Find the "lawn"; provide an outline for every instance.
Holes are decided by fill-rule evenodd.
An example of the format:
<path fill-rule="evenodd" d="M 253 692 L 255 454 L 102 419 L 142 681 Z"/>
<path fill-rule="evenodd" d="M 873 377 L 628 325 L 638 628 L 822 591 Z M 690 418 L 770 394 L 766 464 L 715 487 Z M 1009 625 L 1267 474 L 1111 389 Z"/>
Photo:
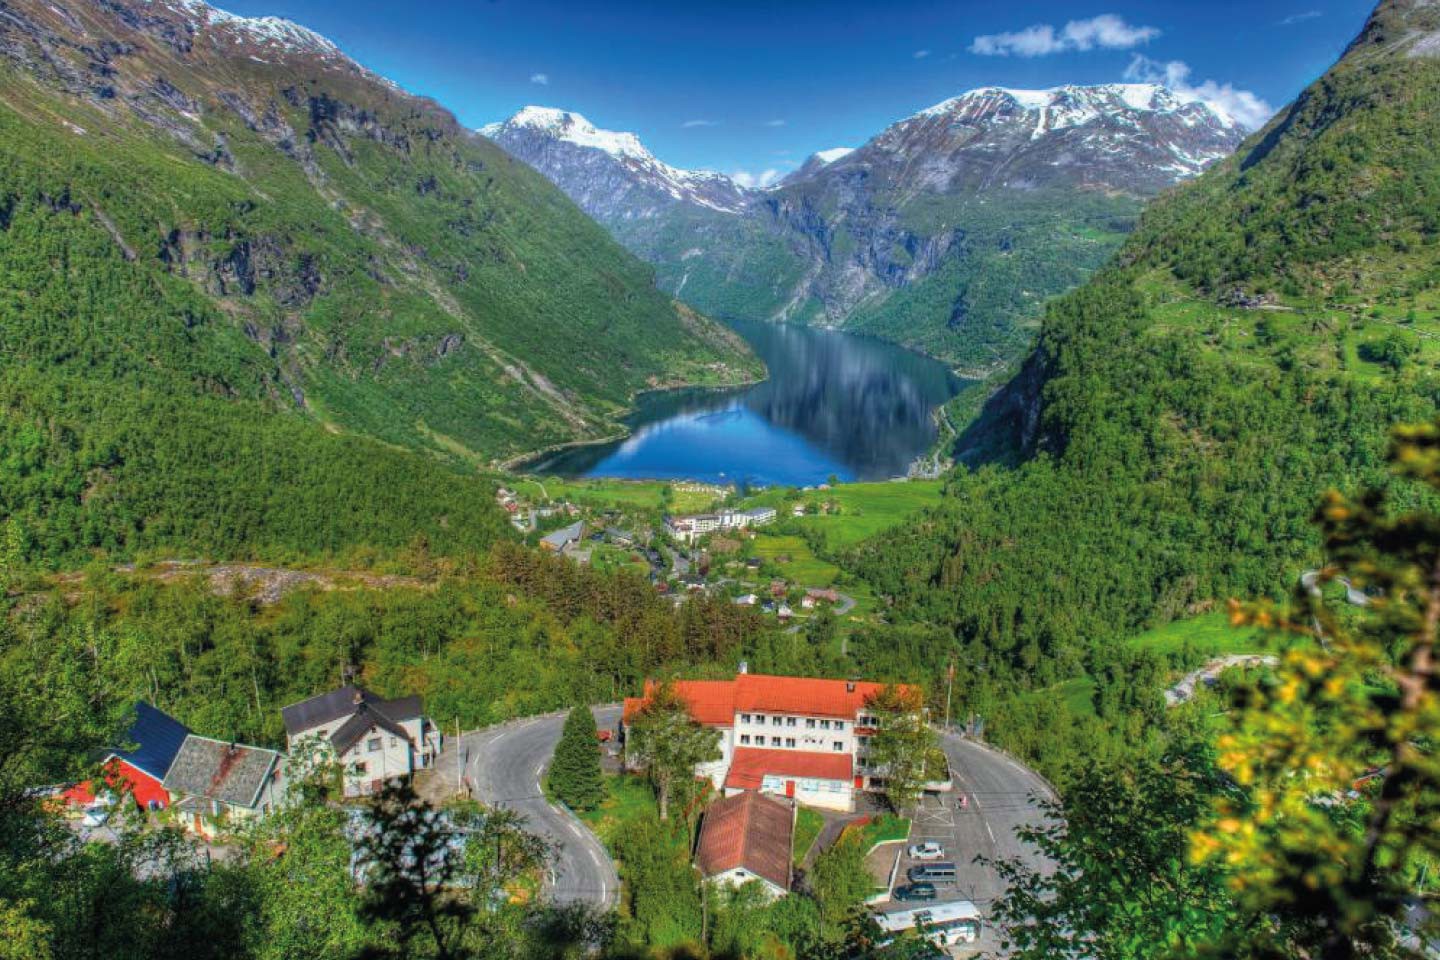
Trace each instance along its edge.
<path fill-rule="evenodd" d="M 1127 645 L 1137 649 L 1143 648 L 1168 656 L 1188 650 L 1206 659 L 1234 654 L 1246 654 L 1260 652 L 1262 648 L 1262 633 L 1254 628 L 1236 628 L 1231 626 L 1225 612 L 1214 612 L 1188 619 L 1175 621 L 1132 637 L 1125 641 Z"/>
<path fill-rule="evenodd" d="M 659 812 L 653 791 L 645 779 L 631 775 L 606 775 L 605 780 L 607 796 L 598 809 L 578 814 L 581 820 L 585 822 L 608 847 L 613 849 L 612 840 L 616 831 L 626 823 Z"/>
<path fill-rule="evenodd" d="M 760 532 L 754 540 L 754 554 L 766 562 L 775 564 L 791 582 L 808 587 L 830 587 L 841 572 L 839 567 L 815 556 L 806 541 L 798 536 Z"/>
<path fill-rule="evenodd" d="M 862 846 L 867 852 L 880 843 L 904 841 L 909 837 L 911 823 L 909 819 L 888 814 L 882 814 L 871 818 L 860 830 Z"/>
<path fill-rule="evenodd" d="M 710 508 L 721 498 L 712 491 L 701 489 L 682 489 L 681 485 L 658 481 L 599 478 L 567 479 L 551 477 L 517 477 L 501 480 L 531 502 L 566 501 L 601 509 L 637 510 L 659 514 L 667 511 L 677 513 L 701 512 Z M 668 487 L 671 491 L 670 507 L 665 506 L 664 493 Z"/>
<path fill-rule="evenodd" d="M 834 504 L 839 511 L 831 514 L 806 514 L 799 521 L 825 531 L 831 545 L 838 548 L 846 547 L 897 525 L 916 513 L 939 502 L 943 483 L 937 480 L 917 480 L 904 482 L 882 482 L 841 484 L 827 490 L 802 491 L 798 493 L 799 502 L 809 505 Z M 787 508 L 796 500 L 796 492 L 787 488 L 767 491 L 746 501 L 745 506 L 764 505 Z"/>
<path fill-rule="evenodd" d="M 803 806 L 798 808 L 792 845 L 792 861 L 798 867 L 823 828 L 825 821 L 822 815 L 811 809 Z"/>

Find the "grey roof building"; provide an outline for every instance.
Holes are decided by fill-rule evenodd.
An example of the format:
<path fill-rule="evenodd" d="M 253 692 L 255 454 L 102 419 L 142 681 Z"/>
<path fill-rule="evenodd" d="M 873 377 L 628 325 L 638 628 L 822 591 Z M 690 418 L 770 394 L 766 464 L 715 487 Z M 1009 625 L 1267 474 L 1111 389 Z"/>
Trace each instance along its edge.
<path fill-rule="evenodd" d="M 173 794 L 206 799 L 233 809 L 258 812 L 273 799 L 274 786 L 280 775 L 281 755 L 274 750 L 232 743 L 190 734 L 185 739 L 170 766 L 163 783 L 164 789 Z"/>

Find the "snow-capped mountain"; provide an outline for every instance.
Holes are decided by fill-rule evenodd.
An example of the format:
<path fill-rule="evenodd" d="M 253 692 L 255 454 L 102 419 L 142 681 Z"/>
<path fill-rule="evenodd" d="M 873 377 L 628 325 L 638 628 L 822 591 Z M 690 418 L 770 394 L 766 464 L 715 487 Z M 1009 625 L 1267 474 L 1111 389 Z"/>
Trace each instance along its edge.
<path fill-rule="evenodd" d="M 679 170 L 656 159 L 633 134 L 602 131 L 574 112 L 532 107 L 481 131 L 548 176 L 629 248 L 654 265 L 661 286 L 712 316 L 781 319 L 856 328 L 910 344 L 983 372 L 1018 356 L 1044 299 L 1082 281 L 1114 251 L 1146 199 L 1234 151 L 1245 130 L 1216 108 L 1153 84 L 1105 84 L 1030 91 L 983 86 L 900 119 L 857 148 L 819 150 L 775 187 L 748 191 L 722 175 Z"/>
<path fill-rule="evenodd" d="M 655 158 L 633 133 L 600 129 L 579 113 L 546 107 L 526 106 L 507 120 L 482 127 L 479 132 L 546 175 L 588 213 L 601 222 L 653 218 L 674 204 L 688 204 L 723 213 L 737 213 L 747 206 L 749 192 L 722 173 L 678 169 Z"/>
<path fill-rule="evenodd" d="M 897 122 L 846 159 L 846 165 L 897 166 L 891 179 L 913 188 L 943 192 L 1004 187 L 1028 188 L 1054 183 L 1110 189 L 1148 195 L 1195 174 L 1232 151 L 1244 136 L 1244 130 L 1231 118 L 1205 102 L 1182 99 L 1167 88 L 1152 84 L 1110 84 L 1030 90 L 984 87 L 953 97 Z"/>

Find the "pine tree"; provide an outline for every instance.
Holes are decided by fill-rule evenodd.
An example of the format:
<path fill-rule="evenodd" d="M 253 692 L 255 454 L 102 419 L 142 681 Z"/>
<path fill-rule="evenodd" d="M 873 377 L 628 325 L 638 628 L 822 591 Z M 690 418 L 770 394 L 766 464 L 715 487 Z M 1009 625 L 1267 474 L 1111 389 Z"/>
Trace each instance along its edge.
<path fill-rule="evenodd" d="M 548 776 L 549 787 L 554 796 L 573 810 L 593 810 L 603 800 L 605 792 L 597 744 L 597 727 L 593 716 L 587 707 L 581 706 L 571 710 L 566 720 L 552 760 Z"/>

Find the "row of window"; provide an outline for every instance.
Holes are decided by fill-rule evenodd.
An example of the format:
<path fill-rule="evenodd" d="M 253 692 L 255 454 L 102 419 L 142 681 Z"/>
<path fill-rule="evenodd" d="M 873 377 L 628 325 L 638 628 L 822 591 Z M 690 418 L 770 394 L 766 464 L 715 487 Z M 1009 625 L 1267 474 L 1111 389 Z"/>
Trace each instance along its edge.
<path fill-rule="evenodd" d="M 845 721 L 839 720 L 819 719 L 818 724 L 819 729 L 842 731 L 845 729 Z M 772 715 L 769 719 L 770 725 L 793 727 L 797 726 L 797 718 Z M 739 720 L 743 723 L 754 723 L 758 725 L 765 725 L 767 715 L 742 713 Z M 818 721 L 814 718 L 805 718 L 805 728 L 810 729 L 815 729 Z"/>
<path fill-rule="evenodd" d="M 763 747 L 767 746 L 765 736 L 761 735 L 740 734 L 739 739 L 740 746 L 748 746 Z M 788 737 L 770 736 L 768 746 L 775 747 L 795 748 L 797 744 L 795 737 Z M 842 752 L 846 749 L 843 741 L 837 740 L 832 742 L 833 751 Z"/>

